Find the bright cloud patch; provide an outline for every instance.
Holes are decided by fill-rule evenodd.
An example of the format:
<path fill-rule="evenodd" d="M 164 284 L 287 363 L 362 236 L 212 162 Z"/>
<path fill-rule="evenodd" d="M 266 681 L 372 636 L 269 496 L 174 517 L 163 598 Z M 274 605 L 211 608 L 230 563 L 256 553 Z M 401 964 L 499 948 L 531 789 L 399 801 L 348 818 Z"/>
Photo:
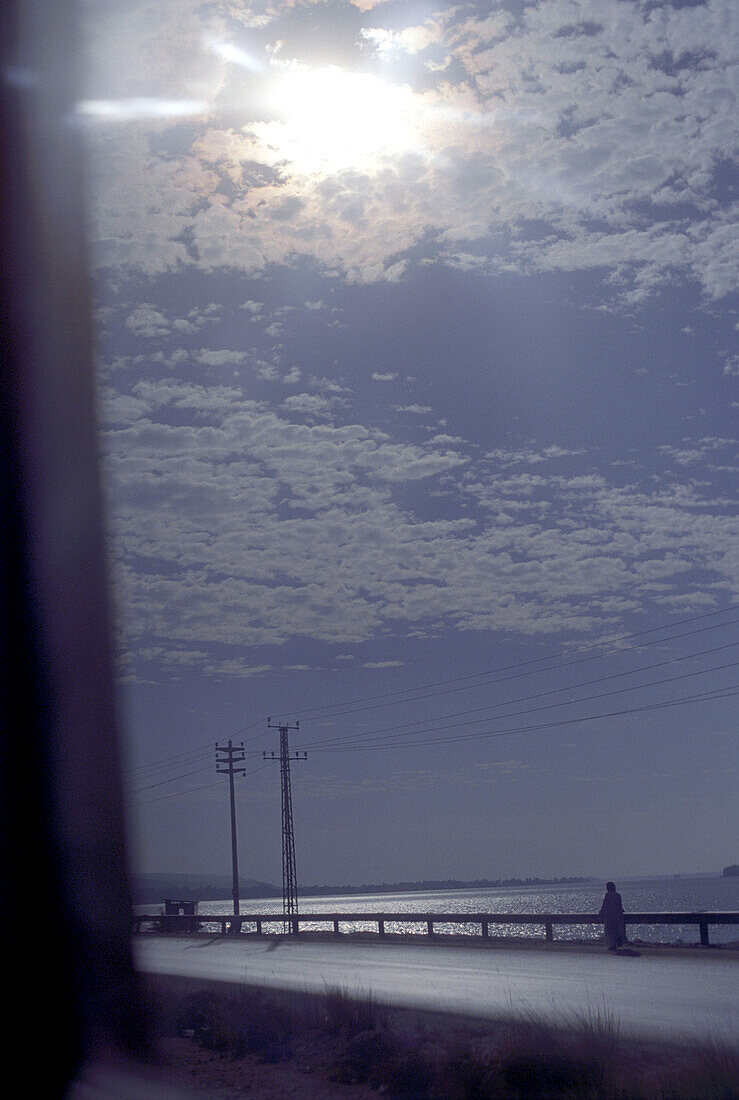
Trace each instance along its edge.
<path fill-rule="evenodd" d="M 151 130 L 161 138 L 154 146 L 144 139 L 145 121 L 115 130 L 115 154 L 99 128 L 90 136 L 94 154 L 100 262 L 162 271 L 187 262 L 254 272 L 304 256 L 359 283 L 403 277 L 410 252 L 421 243 L 449 266 L 529 272 L 595 270 L 612 273 L 607 295 L 634 306 L 679 277 L 697 280 L 709 296 L 720 299 L 736 287 L 739 262 L 727 170 L 735 151 L 735 100 L 730 78 L 730 45 L 736 32 L 736 7 L 726 0 L 688 6 L 642 5 L 632 0 L 549 0 L 478 16 L 465 8 L 451 8 L 424 24 L 381 26 L 383 7 L 366 6 L 372 26 L 356 26 L 353 58 L 345 49 L 341 63 L 311 64 L 309 51 L 281 39 L 281 18 L 294 19 L 293 5 L 271 5 L 261 47 L 239 41 L 243 19 L 234 25 L 234 42 L 227 39 L 228 10 L 214 21 L 192 9 L 184 33 L 166 6 L 155 24 L 126 22 L 126 51 L 132 58 L 126 92 L 148 92 L 152 71 L 177 73 L 176 92 L 208 106 L 188 129 L 164 111 Z M 174 148 L 161 139 L 170 125 L 179 127 Z M 96 59 L 110 50 L 108 38 L 91 52 Z"/>
<path fill-rule="evenodd" d="M 258 139 L 288 161 L 292 171 L 304 173 L 324 173 L 372 166 L 378 156 L 395 156 L 414 151 L 419 143 L 413 124 L 413 97 L 410 89 L 394 86 L 370 74 L 347 71 L 337 66 L 315 69 L 300 65 L 291 65 L 279 77 L 270 101 L 283 121 L 255 124 L 252 128 Z"/>

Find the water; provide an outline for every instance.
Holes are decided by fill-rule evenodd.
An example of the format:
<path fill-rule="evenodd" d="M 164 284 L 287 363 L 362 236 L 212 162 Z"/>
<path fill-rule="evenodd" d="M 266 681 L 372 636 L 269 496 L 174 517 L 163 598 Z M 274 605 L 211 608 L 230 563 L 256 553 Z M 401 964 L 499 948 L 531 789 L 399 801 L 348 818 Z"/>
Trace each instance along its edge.
<path fill-rule="evenodd" d="M 341 932 L 377 930 L 377 924 L 361 920 L 361 913 L 417 912 L 422 913 L 598 913 L 603 897 L 604 883 L 594 882 L 583 884 L 473 889 L 310 897 L 300 897 L 299 910 L 303 914 L 357 913 L 357 920 L 342 923 Z M 617 881 L 626 912 L 720 911 L 724 910 L 739 911 L 739 877 L 717 876 L 683 876 L 675 878 L 647 878 Z M 696 925 L 631 926 L 626 929 L 631 940 L 668 943 L 695 943 L 699 941 L 699 931 Z M 555 939 L 599 941 L 602 937 L 601 926 L 554 926 Z M 241 913 L 253 915 L 272 914 L 281 912 L 281 898 L 246 899 L 241 902 Z M 543 936 L 543 927 L 512 923 L 490 927 L 491 936 Z M 715 944 L 739 941 L 739 925 L 709 927 L 709 940 Z M 225 900 L 200 902 L 199 913 L 227 916 L 233 913 L 233 901 Z M 480 924 L 452 925 L 434 925 L 435 932 L 480 935 Z M 388 921 L 385 931 L 426 932 L 426 923 L 395 925 Z M 332 923 L 301 923 L 301 930 L 332 930 Z M 158 906 L 141 906 L 139 912 L 159 913 Z"/>

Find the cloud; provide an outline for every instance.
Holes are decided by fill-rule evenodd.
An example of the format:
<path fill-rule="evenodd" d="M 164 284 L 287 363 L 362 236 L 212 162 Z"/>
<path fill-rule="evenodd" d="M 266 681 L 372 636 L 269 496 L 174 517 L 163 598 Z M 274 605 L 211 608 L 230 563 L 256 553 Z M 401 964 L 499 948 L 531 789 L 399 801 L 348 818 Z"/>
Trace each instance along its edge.
<path fill-rule="evenodd" d="M 572 470 L 573 449 L 552 444 L 495 450 L 477 458 L 461 437 L 440 436 L 420 445 L 375 427 L 335 421 L 329 414 L 333 398 L 316 392 L 290 395 L 282 412 L 246 397 L 238 385 L 206 385 L 167 377 L 134 381 L 128 392 L 113 394 L 105 446 L 116 562 L 115 572 L 128 652 L 206 652 L 203 667 L 238 676 L 229 647 L 276 645 L 300 637 L 342 646 L 380 639 L 388 629 L 429 636 L 446 629 L 469 632 L 495 630 L 537 636 L 573 631 L 595 637 L 614 628 L 627 610 L 658 604 L 671 607 L 719 604 L 737 586 L 737 525 L 726 503 L 710 489 L 714 458 L 728 449 L 722 436 L 706 436 L 654 452 L 666 462 L 660 484 L 630 465 L 622 482 L 615 468 L 579 452 L 576 471 Z M 445 504 L 435 503 L 442 476 Z M 411 487 L 418 507 L 407 504 Z"/>
<path fill-rule="evenodd" d="M 281 405 L 285 412 L 326 419 L 330 418 L 334 400 L 314 394 L 304 393 L 289 396 Z"/>
<path fill-rule="evenodd" d="M 717 605 L 737 586 L 736 529 L 728 498 L 726 427 L 646 443 L 640 457 L 604 458 L 567 438 L 536 441 L 521 427 L 474 442 L 441 430 L 424 391 L 405 388 L 421 365 L 389 358 L 379 345 L 365 373 L 335 361 L 327 326 L 338 321 L 335 302 L 361 299 L 361 290 L 340 283 L 396 282 L 431 264 L 486 274 L 585 272 L 594 308 L 636 310 L 662 290 L 695 279 L 707 308 L 696 332 L 711 318 L 710 299 L 726 294 L 736 274 L 732 200 L 725 178 L 735 127 L 727 74 L 730 6 L 723 0 L 696 7 L 637 4 L 631 0 L 546 0 L 507 11 L 450 6 L 425 23 L 380 5 L 366 21 L 359 62 L 385 74 L 412 138 L 405 150 L 379 137 L 353 160 L 299 157 L 293 126 L 259 97 L 263 81 L 309 67 L 299 51 L 302 6 L 269 3 L 250 9 L 185 4 L 182 29 L 174 2 L 160 5 L 144 51 L 138 0 L 123 23 L 129 70 L 94 95 L 185 95 L 183 72 L 193 72 L 210 107 L 198 122 L 138 121 L 88 134 L 98 262 L 116 269 L 116 286 L 143 287 L 140 303 L 105 311 L 104 329 L 126 339 L 100 366 L 115 570 L 129 653 L 152 663 L 171 651 L 173 661 L 240 676 L 235 650 L 308 638 L 345 649 L 388 636 L 431 637 L 445 631 L 600 636 L 633 610 Z M 270 26 L 264 74 L 253 73 L 206 48 L 206 29 L 227 42 L 235 27 Z M 204 272 L 225 294 L 215 302 L 190 309 Z M 361 406 L 370 371 L 377 418 Z M 289 307 L 276 308 L 274 294 L 297 285 Z M 175 284 L 188 301 L 179 314 L 170 305 Z M 731 351 L 713 369 L 736 373 Z M 341 3 L 324 7 L 325 22 L 340 18 Z M 91 48 L 101 62 L 113 39 Z M 402 379 L 405 391 L 381 389 Z"/>
<path fill-rule="evenodd" d="M 439 42 L 443 34 L 441 24 L 429 21 L 424 24 L 407 27 L 397 31 L 377 27 L 369 28 L 362 28 L 360 32 L 362 39 L 371 44 L 378 54 L 383 57 L 388 57 L 394 54 L 406 54 L 413 55 L 426 50 L 430 46 Z"/>
<path fill-rule="evenodd" d="M 196 357 L 199 361 L 208 365 L 218 367 L 231 364 L 243 363 L 245 358 L 245 352 L 233 349 L 209 349 L 203 348 L 197 353 Z"/>
<path fill-rule="evenodd" d="M 696 279 L 709 299 L 724 297 L 736 286 L 737 246 L 731 202 L 721 195 L 721 165 L 734 155 L 734 107 L 729 77 L 732 7 L 728 0 L 693 6 L 642 6 L 634 0 L 551 0 L 523 5 L 518 13 L 496 12 L 482 17 L 455 7 L 422 24 L 383 26 L 380 7 L 362 38 L 385 55 L 437 51 L 445 70 L 414 85 L 388 85 L 388 94 L 401 93 L 410 137 L 404 149 L 378 149 L 351 162 L 302 164 L 292 143 L 289 119 L 270 118 L 245 103 L 243 124 L 230 124 L 218 111 L 231 79 L 228 61 L 210 54 L 190 30 L 200 17 L 195 5 L 187 6 L 187 32 L 173 22 L 174 8 L 164 4 L 148 48 L 161 56 L 159 84 L 170 74 L 172 88 L 179 87 L 178 69 L 201 71 L 210 96 L 209 116 L 180 152 L 153 152 L 142 123 L 112 137 L 91 134 L 98 256 L 101 263 L 156 272 L 187 264 L 257 273 L 304 256 L 354 282 L 401 279 L 420 244 L 438 261 L 454 266 L 526 272 L 593 270 L 616 274 L 609 296 L 637 306 L 673 279 Z M 276 26 L 292 7 L 274 3 L 263 11 Z M 306 65 L 282 51 L 280 65 Z M 137 40 L 135 22 L 128 20 L 125 33 Z"/>
<path fill-rule="evenodd" d="M 736 445 L 735 440 L 715 437 L 705 437 L 698 440 L 684 439 L 685 446 L 679 447 L 671 445 L 662 445 L 657 449 L 662 454 L 669 457 L 682 466 L 689 466 L 705 462 L 707 458 L 718 452 L 730 449 L 733 455 Z"/>
<path fill-rule="evenodd" d="M 170 322 L 161 311 L 157 310 L 151 303 L 145 303 L 134 310 L 126 320 L 126 327 L 136 335 L 151 338 L 157 338 L 170 335 L 172 330 Z"/>

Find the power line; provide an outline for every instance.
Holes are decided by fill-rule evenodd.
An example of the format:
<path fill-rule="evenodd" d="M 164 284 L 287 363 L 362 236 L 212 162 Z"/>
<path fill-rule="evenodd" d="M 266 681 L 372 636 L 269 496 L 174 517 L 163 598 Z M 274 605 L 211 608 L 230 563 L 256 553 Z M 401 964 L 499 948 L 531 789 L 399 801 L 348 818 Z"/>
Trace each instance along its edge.
<path fill-rule="evenodd" d="M 386 735 L 418 725 L 428 726 L 449 718 L 459 718 L 490 711 L 524 702 L 586 687 L 672 664 L 739 646 L 739 641 L 691 654 L 675 657 L 638 668 L 595 678 L 588 681 L 556 688 L 511 700 L 488 704 L 484 706 L 394 725 L 377 729 L 308 743 L 306 747 L 311 748 L 337 742 L 358 740 L 376 735 Z M 634 691 L 684 678 L 705 674 L 736 666 L 737 661 L 725 665 L 689 672 L 679 676 L 653 680 L 642 684 L 631 685 L 608 692 L 527 709 L 516 713 L 525 714 L 560 706 L 572 705 L 626 691 Z M 473 721 L 486 721 L 488 716 Z M 452 726 L 438 728 L 456 728 L 456 723 Z"/>
<path fill-rule="evenodd" d="M 739 604 L 732 604 L 722 609 L 676 620 L 670 624 L 615 636 L 606 640 L 577 647 L 574 651 L 563 649 L 547 656 L 529 659 L 482 672 L 421 685 L 393 692 L 385 692 L 348 701 L 309 709 L 302 712 L 317 717 L 339 717 L 382 706 L 389 706 L 413 700 L 406 697 L 422 692 L 455 684 L 461 685 L 466 682 L 540 664 L 576 653 L 584 653 L 661 631 L 671 630 L 675 627 L 723 614 L 736 609 Z M 644 643 L 630 648 L 643 648 L 649 645 L 660 645 L 707 630 L 720 629 L 739 621 L 733 618 L 727 622 L 714 624 L 694 631 L 689 631 Z M 604 653 L 597 653 L 581 658 L 576 658 L 548 668 L 530 671 L 547 672 L 618 653 L 623 650 L 617 649 Z M 432 692 L 423 697 L 427 698 L 480 686 L 482 684 L 469 684 L 469 688 L 461 686 Z M 372 704 L 351 710 L 345 709 L 363 703 Z M 521 671 L 517 676 L 531 674 Z M 498 683 L 500 678 L 486 682 Z M 517 677 L 502 677 L 503 681 Z"/>
<path fill-rule="evenodd" d="M 430 738 L 386 744 L 352 745 L 347 744 L 318 747 L 311 749 L 317 752 L 331 752 L 366 751 L 409 748 L 437 744 L 450 744 L 462 741 L 504 737 L 524 733 L 547 730 L 601 719 L 638 713 L 697 702 L 710 701 L 732 697 L 739 694 L 739 683 L 703 693 L 652 704 L 606 712 L 524 727 L 520 727 L 499 731 L 488 731 L 454 737 Z"/>
<path fill-rule="evenodd" d="M 216 781 L 210 783 L 188 788 L 155 798 L 140 802 L 135 803 L 135 807 L 142 807 L 152 805 L 156 803 L 169 800 L 173 798 L 184 797 L 196 793 L 200 791 L 213 789 L 217 786 L 220 786 L 220 782 Z"/>
<path fill-rule="evenodd" d="M 203 746 L 170 755 L 159 760 L 130 769 L 130 775 L 134 777 L 146 772 L 165 771 L 169 768 L 183 764 L 191 758 L 192 760 L 209 758 L 212 751 L 212 746 L 210 743 L 207 747 Z M 243 729 L 234 733 L 231 737 L 236 737 L 241 732 L 246 732 L 263 723 L 261 718 Z M 249 744 L 261 738 L 263 734 L 249 739 L 244 744 Z"/>
<path fill-rule="evenodd" d="M 736 608 L 739 604 L 733 604 L 719 610 L 683 618 L 668 625 L 622 635 L 580 647 L 576 652 L 587 654 L 540 668 L 533 667 L 569 654 L 565 649 L 549 656 L 516 663 L 499 669 L 410 688 L 400 692 L 392 692 L 320 708 L 314 708 L 313 713 L 333 711 L 328 717 L 336 718 L 369 710 L 413 701 L 412 696 L 416 696 L 430 686 L 441 690 L 428 691 L 423 697 L 423 701 L 460 691 L 486 687 L 538 673 L 543 674 L 629 651 L 621 648 L 603 651 L 605 646 L 668 630 L 680 626 L 725 614 Z M 385 738 L 395 732 L 421 726 L 429 733 L 457 727 L 437 725 L 449 718 L 464 718 L 477 713 L 488 712 L 520 703 L 579 689 L 602 682 L 636 674 L 729 648 L 738 643 L 730 643 L 690 654 L 677 656 L 632 669 L 593 678 L 587 681 L 522 696 L 515 699 L 443 714 L 429 719 L 417 720 L 310 743 L 310 746 L 324 752 L 332 747 L 349 746 L 349 742 L 360 742 Z M 131 770 L 132 778 L 149 778 L 175 768 L 207 758 L 212 750 L 198 747 L 181 753 L 177 753 Z M 653 638 L 628 648 L 635 649 L 667 645 L 679 639 L 712 630 L 721 629 L 735 624 L 739 619 L 731 619 L 660 638 Z M 559 706 L 572 705 L 617 693 L 609 692 L 515 712 L 519 716 Z M 165 778 L 136 789 L 133 793 L 139 794 L 197 774 L 202 768 Z M 670 682 L 677 678 L 669 678 L 618 690 L 637 690 Z M 262 723 L 261 718 L 245 726 L 240 732 L 250 732 Z M 263 737 L 262 732 L 243 743 L 251 744 Z M 697 675 L 717 670 L 708 669 L 686 675 Z M 147 805 L 163 799 L 153 799 L 138 805 Z M 354 703 L 372 703 L 352 709 Z M 195 791 L 206 789 L 209 785 L 189 789 Z M 179 797 L 179 791 L 163 797 Z M 411 737 L 425 731 L 416 729 Z M 255 756 L 255 752 L 247 751 L 244 755 Z M 514 714 L 504 714 L 497 717 L 512 717 Z M 478 722 L 488 720 L 484 717 L 473 721 Z M 500 675 L 510 671 L 513 675 Z M 445 685 L 458 685 L 444 689 Z M 357 748 L 365 747 L 358 743 Z"/>
<path fill-rule="evenodd" d="M 581 663 L 628 651 L 618 649 L 614 651 L 595 653 L 537 670 L 531 666 L 554 660 L 561 656 L 566 656 L 573 651 L 563 650 L 545 657 L 536 658 L 484 672 L 437 682 L 432 685 L 420 685 L 397 692 L 390 692 L 324 707 L 314 708 L 306 713 L 315 714 L 326 712 L 326 717 L 338 718 L 385 706 L 392 706 L 412 701 L 410 697 L 424 691 L 427 687 L 441 688 L 450 684 L 461 685 L 445 690 L 436 690 L 425 695 L 424 700 L 464 690 L 492 685 L 539 672 L 544 673 L 575 666 Z M 210 757 L 211 747 L 202 746 L 194 749 L 170 755 L 153 762 L 133 768 L 129 774 L 134 778 L 142 778 L 201 759 Z M 660 631 L 671 630 L 678 626 L 724 614 L 736 608 L 739 604 L 732 604 L 721 609 L 675 620 L 671 624 L 613 637 L 613 638 L 579 647 L 576 652 L 586 653 L 594 649 L 600 649 L 619 641 L 624 641 Z M 728 621 L 646 642 L 630 648 L 643 648 L 653 645 L 664 645 L 678 639 L 709 630 L 721 629 L 731 625 L 739 620 L 733 619 Z M 474 713 L 475 709 L 482 709 L 524 701 L 569 689 L 559 688 L 513 700 L 505 704 L 491 704 L 486 707 L 473 709 L 453 715 L 444 715 L 430 721 L 438 721 L 447 717 L 462 716 L 466 713 Z M 259 719 L 238 730 L 234 735 L 250 732 L 262 724 L 263 719 Z M 529 670 L 517 672 L 512 676 L 501 676 L 477 683 L 466 683 L 517 669 Z M 386 728 L 392 730 L 420 724 L 420 722 L 402 724 Z M 262 738 L 262 732 L 244 742 L 250 744 Z M 371 706 L 351 708 L 355 703 L 370 702 Z M 613 675 L 609 678 L 641 671 L 637 669 Z M 660 666 L 656 664 L 652 666 L 642 666 L 642 670 Z M 157 785 L 152 783 L 151 787 L 139 788 L 140 791 L 153 788 Z M 599 680 L 590 680 L 587 684 L 595 683 Z M 679 657 L 671 660 L 688 659 Z M 571 687 L 588 686 L 583 684 Z"/>
<path fill-rule="evenodd" d="M 141 788 L 136 789 L 131 793 L 136 794 L 149 790 L 154 789 L 167 784 L 196 774 L 200 774 L 206 770 L 204 767 L 198 769 L 165 779 Z"/>
<path fill-rule="evenodd" d="M 212 746 L 207 749 L 201 747 L 176 753 L 157 761 L 131 768 L 129 774 L 133 777 L 147 773 L 156 773 L 201 758 L 210 757 Z"/>
<path fill-rule="evenodd" d="M 135 803 L 136 807 L 141 807 L 176 798 L 188 796 L 204 790 L 211 790 L 220 786 L 220 781 L 214 781 L 210 783 L 200 785 L 196 787 L 190 787 L 180 791 L 171 792 L 168 794 L 144 801 Z M 244 773 L 243 778 L 247 778 L 260 772 L 266 768 L 266 764 L 260 767 Z"/>
<path fill-rule="evenodd" d="M 506 737 L 522 733 L 535 732 L 612 717 L 628 715 L 690 704 L 729 698 L 739 693 L 736 689 L 737 685 L 729 685 L 705 692 L 652 704 L 648 704 L 522 727 L 516 727 L 505 730 L 492 730 L 455 736 L 421 736 L 425 734 L 439 734 L 444 729 L 457 729 L 458 725 L 415 731 L 411 736 L 414 740 L 388 739 L 387 730 L 374 732 L 385 736 L 370 736 L 374 731 L 367 731 L 358 737 L 366 739 L 367 744 L 349 744 L 357 739 L 356 735 L 327 741 L 311 743 L 309 747 L 318 752 L 345 751 L 370 751 L 455 743 L 462 741 Z M 143 807 L 173 798 L 184 797 L 215 787 L 218 783 L 208 783 L 174 792 L 151 799 L 136 802 L 137 806 Z M 735 666 L 735 662 L 724 665 L 630 687 L 619 691 L 657 686 L 694 675 L 706 674 Z M 618 693 L 610 692 L 538 708 L 530 708 L 511 714 L 503 714 L 498 718 L 519 717 L 557 706 L 572 705 Z M 264 770 L 267 765 L 263 765 L 244 773 L 244 777 L 252 776 Z M 133 793 L 138 793 L 164 785 L 171 780 L 165 780 Z M 198 769 L 173 778 L 182 779 L 203 770 Z M 700 655 L 692 654 L 683 659 Z M 586 685 L 572 685 L 573 688 Z"/>

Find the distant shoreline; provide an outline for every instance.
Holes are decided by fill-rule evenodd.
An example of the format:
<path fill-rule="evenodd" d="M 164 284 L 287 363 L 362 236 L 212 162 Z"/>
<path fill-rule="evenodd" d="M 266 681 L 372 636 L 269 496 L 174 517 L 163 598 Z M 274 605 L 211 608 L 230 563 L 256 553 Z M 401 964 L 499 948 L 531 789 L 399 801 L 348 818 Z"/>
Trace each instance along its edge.
<path fill-rule="evenodd" d="M 361 896 L 408 893 L 428 893 L 459 890 L 506 889 L 587 885 L 604 881 L 599 876 L 586 876 L 538 877 L 462 880 L 453 879 L 406 881 L 387 883 L 324 885 L 299 885 L 300 897 Z M 134 905 L 161 904 L 164 899 L 198 900 L 202 902 L 228 899 L 232 894 L 231 880 L 224 876 L 188 874 L 143 874 L 132 876 L 131 891 Z M 245 879 L 239 883 L 240 900 L 282 898 L 281 886 L 252 879 Z M 654 879 L 724 878 L 731 877 L 736 873 L 733 868 L 710 872 L 690 872 L 653 876 L 621 877 L 621 882 L 636 882 Z"/>
<path fill-rule="evenodd" d="M 506 888 L 588 884 L 597 881 L 592 875 L 571 877 L 543 878 L 536 877 L 496 879 L 456 880 L 427 880 L 374 884 L 344 884 L 337 886 L 315 885 L 299 886 L 300 896 L 359 896 L 413 892 L 417 893 L 469 889 Z M 133 877 L 132 888 L 133 900 L 136 905 L 158 903 L 166 898 L 205 901 L 223 899 L 231 895 L 231 881 L 225 878 L 216 882 L 206 878 L 200 880 L 197 875 L 169 876 L 146 875 Z M 282 897 L 281 887 L 248 879 L 240 884 L 240 896 L 243 900 Z"/>
<path fill-rule="evenodd" d="M 390 883 L 331 886 L 306 885 L 300 887 L 301 894 L 310 896 L 361 895 L 391 893 L 426 892 L 471 889 L 587 884 L 598 880 L 591 876 L 585 877 L 571 877 L 547 878 L 529 877 L 525 878 L 458 880 L 427 880 Z"/>

